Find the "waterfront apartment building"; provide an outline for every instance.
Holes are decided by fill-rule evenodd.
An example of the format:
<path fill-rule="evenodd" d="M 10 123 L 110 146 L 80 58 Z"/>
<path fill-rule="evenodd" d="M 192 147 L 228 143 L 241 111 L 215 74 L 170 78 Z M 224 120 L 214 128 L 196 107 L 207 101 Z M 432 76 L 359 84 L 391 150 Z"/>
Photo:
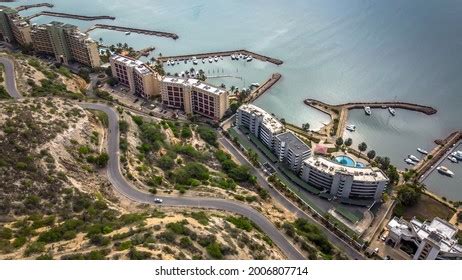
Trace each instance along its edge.
<path fill-rule="evenodd" d="M 325 190 L 335 197 L 360 200 L 379 200 L 389 181 L 386 175 L 379 168 L 364 168 L 348 167 L 341 164 L 322 157 L 313 156 L 303 161 L 302 166 L 301 178 L 318 189 Z"/>
<path fill-rule="evenodd" d="M 297 174 L 300 172 L 302 162 L 306 159 L 311 155 L 311 150 L 306 144 L 290 131 L 282 133 L 275 136 L 275 148 L 274 150 L 280 161 L 288 165 L 293 172 Z"/>
<path fill-rule="evenodd" d="M 211 85 L 196 79 L 173 77 L 165 77 L 161 80 L 160 89 L 162 104 L 167 107 L 183 110 L 187 114 L 198 114 L 211 119 L 218 121 L 222 118 L 229 107 L 229 93 L 225 90 Z"/>
<path fill-rule="evenodd" d="M 115 55 L 110 57 L 111 70 L 114 78 L 115 76 L 121 84 L 129 88 L 130 93 L 141 96 L 146 98 L 159 95 L 159 83 L 157 73 L 143 62 L 132 58 L 120 55 Z"/>
<path fill-rule="evenodd" d="M 0 34 L 3 40 L 9 43 L 16 43 L 22 46 L 27 46 L 32 43 L 31 32 L 31 27 L 29 23 L 19 15 L 15 9 L 3 6 L 0 6 Z"/>
<path fill-rule="evenodd" d="M 87 34 L 81 32 L 76 26 L 55 21 L 48 24 L 39 25 L 34 27 L 31 34 L 33 47 L 36 52 L 55 56 L 56 60 L 64 64 L 68 64 L 72 61 L 74 61 L 92 68 L 99 67 L 101 63 L 99 55 L 97 43 L 90 38 Z"/>
<path fill-rule="evenodd" d="M 394 217 L 388 224 L 389 233 L 385 242 L 388 244 L 392 244 L 395 248 L 399 248 L 404 242 L 416 249 L 413 258 L 415 260 L 462 260 L 462 245 L 458 244 L 458 237 L 457 239 L 458 228 L 444 220 L 437 217 L 430 221 L 421 222 L 414 218 L 409 222 L 401 218 Z"/>
<path fill-rule="evenodd" d="M 236 115 L 236 124 L 238 127 L 242 127 L 246 128 L 254 135 L 262 141 L 269 149 L 273 151 L 275 147 L 275 137 L 284 131 L 284 127 L 282 123 L 273 116 L 262 109 L 252 104 L 244 104 L 238 108 Z"/>

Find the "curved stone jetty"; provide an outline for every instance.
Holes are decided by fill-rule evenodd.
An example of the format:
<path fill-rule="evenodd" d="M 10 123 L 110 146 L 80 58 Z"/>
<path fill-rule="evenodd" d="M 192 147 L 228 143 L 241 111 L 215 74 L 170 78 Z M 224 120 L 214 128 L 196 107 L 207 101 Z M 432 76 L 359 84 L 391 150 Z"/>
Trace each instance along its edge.
<path fill-rule="evenodd" d="M 181 61 L 190 59 L 195 56 L 198 60 L 199 59 L 211 57 L 218 56 L 230 56 L 234 54 L 241 54 L 249 56 L 251 55 L 254 59 L 257 59 L 263 61 L 272 63 L 276 65 L 280 65 L 283 64 L 283 61 L 278 59 L 263 55 L 252 52 L 247 50 L 242 49 L 240 50 L 226 51 L 212 52 L 193 54 L 182 55 L 174 56 L 168 56 L 158 57 L 157 60 L 163 63 L 167 62 L 169 60 L 177 60 Z"/>

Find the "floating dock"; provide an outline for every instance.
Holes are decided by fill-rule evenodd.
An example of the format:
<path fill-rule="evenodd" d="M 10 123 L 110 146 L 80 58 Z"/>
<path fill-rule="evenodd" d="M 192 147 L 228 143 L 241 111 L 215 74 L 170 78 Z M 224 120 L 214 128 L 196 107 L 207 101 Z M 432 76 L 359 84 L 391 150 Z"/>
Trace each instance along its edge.
<path fill-rule="evenodd" d="M 171 60 L 180 60 L 178 61 L 188 60 L 195 56 L 198 59 L 204 59 L 209 57 L 220 56 L 225 57 L 230 56 L 234 54 L 240 54 L 250 56 L 250 55 L 255 59 L 263 61 L 272 63 L 276 65 L 284 64 L 282 60 L 277 59 L 245 50 L 241 49 L 241 50 L 226 51 L 214 52 L 203 53 L 183 55 L 173 56 L 167 56 L 159 57 L 156 59 L 162 63 L 168 62 L 166 61 Z"/>
<path fill-rule="evenodd" d="M 282 76 L 282 75 L 278 73 L 274 73 L 267 81 L 252 91 L 246 99 L 245 102 L 249 102 L 249 103 L 254 101 L 262 95 L 267 91 L 275 84 L 279 81 Z"/>
<path fill-rule="evenodd" d="M 348 117 L 349 110 L 356 109 L 362 109 L 365 107 L 385 109 L 389 107 L 419 112 L 428 115 L 432 115 L 437 113 L 437 110 L 435 108 L 428 106 L 405 102 L 354 102 L 335 105 L 325 103 L 321 101 L 313 99 L 307 99 L 303 102 L 309 106 L 319 110 L 327 114 L 331 117 L 332 121 L 328 126 L 335 129 L 335 136 L 340 137 L 343 135 Z M 336 119 L 338 119 L 338 124 L 336 130 L 332 123 Z"/>
<path fill-rule="evenodd" d="M 25 5 L 19 6 L 14 9 L 17 11 L 22 11 L 33 8 L 45 7 L 52 8 L 54 7 L 54 5 L 49 3 L 36 3 L 38 4 Z"/>
<path fill-rule="evenodd" d="M 47 16 L 54 17 L 69 18 L 87 21 L 102 20 L 115 20 L 115 17 L 111 16 L 88 16 L 71 14 L 58 12 L 44 11 L 42 11 L 38 13 L 30 16 L 25 19 L 30 20 L 33 18 L 40 16 Z"/>
<path fill-rule="evenodd" d="M 96 29 L 103 29 L 116 31 L 125 32 L 130 32 L 147 35 L 151 35 L 155 36 L 171 38 L 175 40 L 176 40 L 180 37 L 177 34 L 173 33 L 158 31 L 143 29 L 127 27 L 111 25 L 101 24 L 95 24 L 94 26 L 85 31 L 87 33 L 92 31 Z"/>

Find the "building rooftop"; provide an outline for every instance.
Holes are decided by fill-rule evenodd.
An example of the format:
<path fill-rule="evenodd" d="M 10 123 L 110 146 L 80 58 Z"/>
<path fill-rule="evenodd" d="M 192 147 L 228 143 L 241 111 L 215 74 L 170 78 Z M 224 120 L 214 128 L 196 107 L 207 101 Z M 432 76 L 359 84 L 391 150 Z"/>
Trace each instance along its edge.
<path fill-rule="evenodd" d="M 162 82 L 168 83 L 172 83 L 184 86 L 189 86 L 197 88 L 212 94 L 219 95 L 226 93 L 226 91 L 225 90 L 204 82 L 200 80 L 196 79 L 188 78 L 183 78 L 177 77 L 167 76 L 162 79 Z"/>
<path fill-rule="evenodd" d="M 301 140 L 295 135 L 292 132 L 288 131 L 275 136 L 275 137 L 281 141 L 285 142 L 288 147 L 289 148 L 297 155 L 302 154 L 308 152 L 310 152 L 310 148 Z"/>
<path fill-rule="evenodd" d="M 264 110 L 252 104 L 245 104 L 241 106 L 240 105 L 239 109 L 255 116 L 260 116 L 264 119 L 263 120 L 262 122 L 265 127 L 271 131 L 271 133 L 276 134 L 282 132 L 284 128 L 284 125 L 278 120 L 273 116 Z"/>
<path fill-rule="evenodd" d="M 137 60 L 133 58 L 121 55 L 114 55 L 110 58 L 129 67 L 132 67 L 138 74 L 143 75 L 148 75 L 153 73 L 153 70 L 149 67 L 143 62 L 139 60 Z"/>
<path fill-rule="evenodd" d="M 383 173 L 383 171 L 377 168 L 366 168 L 348 167 L 341 164 L 337 162 L 332 161 L 323 157 L 314 156 L 303 161 L 308 165 L 315 167 L 315 168 L 331 175 L 335 175 L 336 173 L 340 173 L 353 176 L 355 181 L 369 182 L 384 181 L 388 181 L 388 177 Z"/>
<path fill-rule="evenodd" d="M 442 252 L 449 253 L 462 254 L 462 246 L 458 244 L 458 241 L 456 237 L 458 230 L 455 226 L 440 218 L 436 217 L 430 222 L 426 221 L 422 223 L 414 217 L 409 223 L 403 219 L 399 219 L 398 217 L 394 217 L 388 224 L 388 229 L 399 236 L 406 236 L 410 238 L 414 237 L 421 241 L 427 238 L 432 240 L 438 244 Z"/>

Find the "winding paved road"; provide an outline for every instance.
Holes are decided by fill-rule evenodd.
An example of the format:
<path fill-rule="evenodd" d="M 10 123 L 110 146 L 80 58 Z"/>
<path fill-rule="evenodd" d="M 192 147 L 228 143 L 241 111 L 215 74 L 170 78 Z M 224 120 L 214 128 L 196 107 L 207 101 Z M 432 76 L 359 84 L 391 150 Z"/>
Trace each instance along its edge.
<path fill-rule="evenodd" d="M 270 237 L 273 241 L 284 253 L 288 259 L 304 259 L 304 257 L 278 229 L 262 214 L 256 210 L 245 204 L 229 200 L 198 197 L 188 197 L 184 196 L 176 197 L 171 197 L 155 196 L 163 199 L 162 206 L 188 207 L 212 209 L 228 211 L 242 215 L 250 219 L 264 232 Z M 81 103 L 82 108 L 104 111 L 108 116 L 109 123 L 108 146 L 108 153 L 110 157 L 108 162 L 107 175 L 114 188 L 124 196 L 134 201 L 141 203 L 155 204 L 153 195 L 141 191 L 137 189 L 126 180 L 123 176 L 120 169 L 119 152 L 119 128 L 118 115 L 114 109 L 105 104 L 87 103 Z M 17 91 L 14 75 L 14 63 L 8 58 L 0 57 L 0 63 L 5 66 L 6 76 L 6 90 L 14 99 L 19 99 L 23 96 Z"/>
<path fill-rule="evenodd" d="M 22 96 L 17 89 L 16 85 L 14 67 L 14 62 L 10 59 L 6 57 L 0 57 L 0 64 L 3 64 L 5 72 L 5 79 L 6 89 L 10 96 L 14 98 L 14 99 L 18 99 L 22 97 Z"/>

